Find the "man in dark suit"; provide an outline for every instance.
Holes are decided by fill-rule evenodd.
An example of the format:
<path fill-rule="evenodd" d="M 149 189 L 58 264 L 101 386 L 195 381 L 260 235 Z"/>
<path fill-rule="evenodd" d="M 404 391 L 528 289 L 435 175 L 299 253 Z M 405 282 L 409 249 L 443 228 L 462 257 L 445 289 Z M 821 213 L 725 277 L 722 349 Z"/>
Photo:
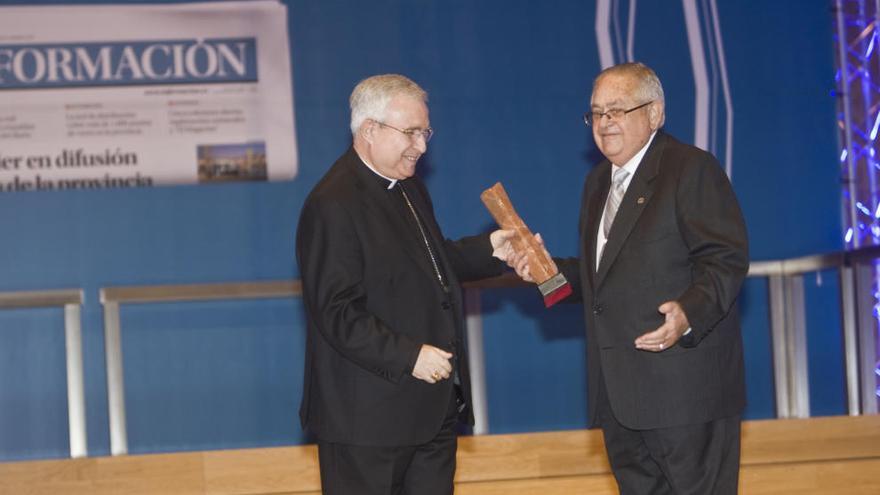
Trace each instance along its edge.
<path fill-rule="evenodd" d="M 507 259 L 510 232 L 498 231 L 453 242 L 442 237 L 427 190 L 414 172 L 432 134 L 425 93 L 416 83 L 400 75 L 380 75 L 363 80 L 350 97 L 353 146 L 338 159 L 309 195 L 303 207 L 297 234 L 297 251 L 308 323 L 303 400 L 300 412 L 302 425 L 317 435 L 322 486 L 324 495 L 447 495 L 453 492 L 457 421 L 473 422 L 464 334 L 463 301 L 459 282 L 498 275 L 505 266 L 491 254 Z"/>
<path fill-rule="evenodd" d="M 736 298 L 748 269 L 747 235 L 742 215 L 730 183 L 715 158 L 705 151 L 684 144 L 660 130 L 664 120 L 664 94 L 659 80 L 653 70 L 638 62 L 609 67 L 596 78 L 585 122 L 591 126 L 596 144 L 606 159 L 591 171 L 584 186 L 580 223 L 580 257 L 555 261 L 585 305 L 590 416 L 603 430 L 609 460 L 622 494 L 736 494 L 738 480 L 741 412 L 745 402 L 742 346 Z M 530 279 L 523 257 L 511 259 L 521 276 Z"/>

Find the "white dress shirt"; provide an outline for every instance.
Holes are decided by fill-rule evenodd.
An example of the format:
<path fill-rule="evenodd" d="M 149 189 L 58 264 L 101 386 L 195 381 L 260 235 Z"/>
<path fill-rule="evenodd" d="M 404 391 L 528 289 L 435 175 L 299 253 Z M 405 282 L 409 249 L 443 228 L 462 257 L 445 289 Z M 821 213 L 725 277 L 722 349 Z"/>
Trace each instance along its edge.
<path fill-rule="evenodd" d="M 623 183 L 624 194 L 632 180 L 641 162 L 656 134 L 656 131 L 652 133 L 647 142 L 632 158 L 621 167 L 629 173 Z M 607 242 L 604 232 L 605 215 L 604 214 L 605 208 L 603 207 L 597 236 L 596 253 L 597 253 L 595 270 L 597 271 L 602 257 L 604 247 Z M 617 168 L 617 165 L 612 164 L 612 172 L 611 176 L 613 177 L 613 170 Z M 609 193 L 605 203 L 610 199 L 611 194 L 609 188 Z M 621 203 L 620 208 L 624 205 Z M 612 180 L 609 177 L 609 182 Z"/>

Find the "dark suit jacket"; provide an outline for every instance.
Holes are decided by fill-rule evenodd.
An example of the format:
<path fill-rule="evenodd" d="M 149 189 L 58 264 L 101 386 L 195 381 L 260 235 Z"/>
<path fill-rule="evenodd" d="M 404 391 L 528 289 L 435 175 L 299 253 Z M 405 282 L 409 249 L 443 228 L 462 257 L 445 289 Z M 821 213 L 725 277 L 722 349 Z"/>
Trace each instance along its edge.
<path fill-rule="evenodd" d="M 438 433 L 452 398 L 452 378 L 432 385 L 410 376 L 422 343 L 452 351 L 466 402 L 470 403 L 470 386 L 464 344 L 463 302 L 459 282 L 497 275 L 504 266 L 493 258 L 487 234 L 453 242 L 444 239 L 434 217 L 431 201 L 422 182 L 416 176 L 405 181 L 407 192 L 425 224 L 450 286 L 450 295 L 442 291 L 415 222 L 397 190 L 386 190 L 389 183 L 368 169 L 351 148 L 330 169 L 305 200 L 297 232 L 297 256 L 303 283 L 303 295 L 308 321 L 304 389 L 300 413 L 302 424 L 324 441 L 356 445 L 385 446 L 425 444 Z M 464 419 L 473 422 L 469 407 Z"/>
<path fill-rule="evenodd" d="M 742 411 L 745 401 L 742 346 L 736 298 L 748 269 L 747 235 L 742 215 L 727 176 L 711 154 L 682 143 L 660 130 L 649 147 L 626 192 L 611 229 L 597 273 L 595 251 L 598 228 L 610 186 L 611 164 L 605 159 L 587 177 L 583 193 L 580 226 L 580 259 L 560 260 L 560 267 L 584 302 L 587 330 L 588 377 L 590 416 L 595 423 L 599 378 L 603 378 L 611 408 L 620 424 L 633 429 L 650 429 L 698 423 L 735 415 Z M 693 330 L 674 347 L 658 353 L 636 350 L 633 341 L 640 335 L 662 326 L 665 317 L 656 309 L 667 300 L 676 300 L 682 305 Z"/>

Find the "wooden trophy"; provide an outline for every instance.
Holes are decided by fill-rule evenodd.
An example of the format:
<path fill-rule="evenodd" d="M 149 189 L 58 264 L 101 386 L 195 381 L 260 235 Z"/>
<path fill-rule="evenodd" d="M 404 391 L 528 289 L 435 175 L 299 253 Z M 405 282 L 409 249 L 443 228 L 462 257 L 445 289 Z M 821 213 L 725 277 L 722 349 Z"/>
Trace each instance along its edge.
<path fill-rule="evenodd" d="M 502 229 L 515 231 L 516 235 L 510 239 L 514 249 L 517 253 L 526 252 L 530 274 L 537 284 L 544 298 L 545 307 L 549 307 L 573 293 L 571 287 L 562 273 L 555 271 L 552 261 L 521 218 L 516 212 L 501 182 L 482 192 L 480 198 L 495 220 Z"/>

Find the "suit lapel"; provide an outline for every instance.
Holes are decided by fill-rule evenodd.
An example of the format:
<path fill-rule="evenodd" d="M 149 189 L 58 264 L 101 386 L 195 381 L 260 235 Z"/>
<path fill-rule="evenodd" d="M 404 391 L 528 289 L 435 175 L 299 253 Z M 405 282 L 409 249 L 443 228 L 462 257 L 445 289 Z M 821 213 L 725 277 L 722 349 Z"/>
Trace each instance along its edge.
<path fill-rule="evenodd" d="M 596 258 L 597 254 L 596 249 L 598 230 L 601 218 L 610 188 L 610 184 L 611 166 L 610 162 L 606 161 L 598 166 L 604 168 L 598 173 L 597 184 L 599 184 L 595 194 L 592 194 L 588 201 L 586 217 L 582 221 L 581 230 L 583 238 L 584 254 L 588 260 L 588 267 L 589 281 L 593 287 L 595 287 L 596 265 Z"/>
<path fill-rule="evenodd" d="M 642 160 L 625 194 L 615 217 L 604 248 L 596 275 L 596 289 L 600 286 L 628 238 L 633 228 L 641 214 L 650 202 L 653 192 L 653 181 L 659 172 L 660 161 L 665 141 L 662 133 L 658 132 Z M 610 187 L 608 184 L 602 187 Z M 598 220 L 594 223 L 598 225 Z"/>

